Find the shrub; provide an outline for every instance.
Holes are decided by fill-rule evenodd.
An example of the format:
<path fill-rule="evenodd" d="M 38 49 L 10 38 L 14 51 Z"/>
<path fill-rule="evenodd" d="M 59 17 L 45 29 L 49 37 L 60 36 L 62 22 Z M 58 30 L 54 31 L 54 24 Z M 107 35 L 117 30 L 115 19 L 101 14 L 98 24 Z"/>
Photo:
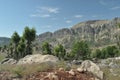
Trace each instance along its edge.
<path fill-rule="evenodd" d="M 64 47 L 60 44 L 58 44 L 54 49 L 54 55 L 56 56 L 60 59 L 64 59 L 65 55 L 66 55 L 66 51 Z"/>
<path fill-rule="evenodd" d="M 73 55 L 75 59 L 84 59 L 82 60 L 89 58 L 90 52 L 91 52 L 89 47 L 86 41 L 78 41 L 74 43 L 71 50 L 72 57 Z"/>

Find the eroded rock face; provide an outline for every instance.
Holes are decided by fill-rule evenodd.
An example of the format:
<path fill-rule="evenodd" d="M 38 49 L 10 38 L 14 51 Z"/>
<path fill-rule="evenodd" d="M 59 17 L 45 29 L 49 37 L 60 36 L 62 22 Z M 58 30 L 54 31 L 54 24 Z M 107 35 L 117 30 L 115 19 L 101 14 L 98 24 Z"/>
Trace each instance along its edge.
<path fill-rule="evenodd" d="M 35 54 L 33 55 L 28 55 L 25 57 L 19 60 L 17 64 L 26 64 L 39 63 L 43 63 L 52 64 L 50 65 L 55 64 L 60 60 L 56 57 L 51 55 L 43 55 L 39 54 Z"/>
<path fill-rule="evenodd" d="M 92 45 L 97 46 L 107 45 L 109 44 L 116 43 L 116 37 L 115 37 L 119 32 L 120 34 L 120 30 L 117 25 L 120 23 L 120 18 L 115 18 L 111 20 L 92 20 L 84 22 L 79 23 L 74 26 L 70 28 L 69 29 L 65 28 L 58 30 L 53 33 L 47 32 L 42 34 L 37 37 L 37 41 L 40 43 L 43 43 L 41 42 L 46 41 L 53 45 L 53 46 L 57 44 L 58 43 L 63 44 L 66 48 L 70 49 L 71 46 L 75 40 L 86 40 L 92 44 Z"/>
<path fill-rule="evenodd" d="M 89 72 L 93 73 L 92 74 L 96 76 L 96 79 L 101 80 L 103 80 L 103 73 L 100 69 L 98 65 L 97 65 L 91 61 L 89 60 L 87 60 L 83 62 L 82 63 L 81 65 L 77 70 L 81 72 L 87 72 L 85 71 Z"/>

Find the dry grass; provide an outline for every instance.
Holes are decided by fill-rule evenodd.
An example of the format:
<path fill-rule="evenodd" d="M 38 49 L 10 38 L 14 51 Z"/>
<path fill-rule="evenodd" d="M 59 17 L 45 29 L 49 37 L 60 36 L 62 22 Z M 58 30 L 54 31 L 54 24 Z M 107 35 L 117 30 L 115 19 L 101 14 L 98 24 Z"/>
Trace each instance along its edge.
<path fill-rule="evenodd" d="M 1 73 L 3 70 L 3 72 L 5 71 L 9 72 L 15 76 L 16 74 L 16 77 L 23 77 L 30 74 L 37 72 L 49 70 L 48 69 L 52 67 L 46 64 L 35 64 L 29 65 L 31 64 L 26 64 L 24 65 L 0 65 L 0 69 Z"/>
<path fill-rule="evenodd" d="M 6 64 L 4 65 L 0 65 L 0 72 L 3 72 L 1 71 L 5 72 L 5 71 L 9 72 L 15 76 L 18 77 L 23 77 L 30 74 L 43 71 L 43 72 L 48 70 L 49 69 L 57 69 L 62 67 L 63 68 L 66 70 L 68 70 L 68 68 L 65 63 L 66 62 L 63 61 L 59 62 L 56 66 L 54 65 L 48 65 L 47 63 L 37 64 L 31 64 L 17 65 L 9 65 L 11 64 L 7 65 Z"/>

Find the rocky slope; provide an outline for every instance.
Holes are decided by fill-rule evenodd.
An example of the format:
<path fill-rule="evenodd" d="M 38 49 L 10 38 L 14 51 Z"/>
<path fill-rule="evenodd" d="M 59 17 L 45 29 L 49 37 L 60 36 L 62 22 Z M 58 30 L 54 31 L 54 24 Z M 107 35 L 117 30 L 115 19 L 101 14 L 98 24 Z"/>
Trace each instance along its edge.
<path fill-rule="evenodd" d="M 119 30 L 118 25 L 120 22 L 120 18 L 115 18 L 111 20 L 92 20 L 84 22 L 79 23 L 70 28 L 71 29 L 65 28 L 61 29 L 54 32 L 55 33 L 48 32 L 41 34 L 37 37 L 37 41 L 41 44 L 43 41 L 47 41 L 51 43 L 53 45 L 55 45 L 59 43 L 64 45 L 65 47 L 69 49 L 74 41 L 79 40 L 87 40 L 91 45 L 96 47 L 99 46 L 105 45 L 112 44 L 116 42 L 116 36 L 119 32 L 120 34 L 120 28 Z"/>

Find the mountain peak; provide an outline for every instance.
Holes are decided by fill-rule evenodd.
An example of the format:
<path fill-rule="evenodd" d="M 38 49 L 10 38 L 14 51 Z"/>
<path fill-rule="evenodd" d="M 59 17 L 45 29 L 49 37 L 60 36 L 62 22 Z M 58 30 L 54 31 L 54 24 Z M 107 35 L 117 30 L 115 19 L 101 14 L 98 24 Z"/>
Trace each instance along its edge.
<path fill-rule="evenodd" d="M 58 30 L 53 33 L 48 32 L 40 35 L 38 38 L 41 44 L 43 40 L 44 41 L 45 41 L 49 42 L 54 45 L 57 43 L 63 44 L 64 46 L 68 48 L 71 47 L 72 43 L 76 40 L 86 40 L 91 44 L 89 45 L 96 46 L 100 46 L 105 45 L 112 44 L 116 42 L 116 40 L 115 36 L 119 33 L 120 33 L 117 27 L 118 23 L 120 23 L 120 18 L 115 18 L 111 20 L 91 20 L 83 22 L 81 22 L 70 28 L 65 28 Z"/>

